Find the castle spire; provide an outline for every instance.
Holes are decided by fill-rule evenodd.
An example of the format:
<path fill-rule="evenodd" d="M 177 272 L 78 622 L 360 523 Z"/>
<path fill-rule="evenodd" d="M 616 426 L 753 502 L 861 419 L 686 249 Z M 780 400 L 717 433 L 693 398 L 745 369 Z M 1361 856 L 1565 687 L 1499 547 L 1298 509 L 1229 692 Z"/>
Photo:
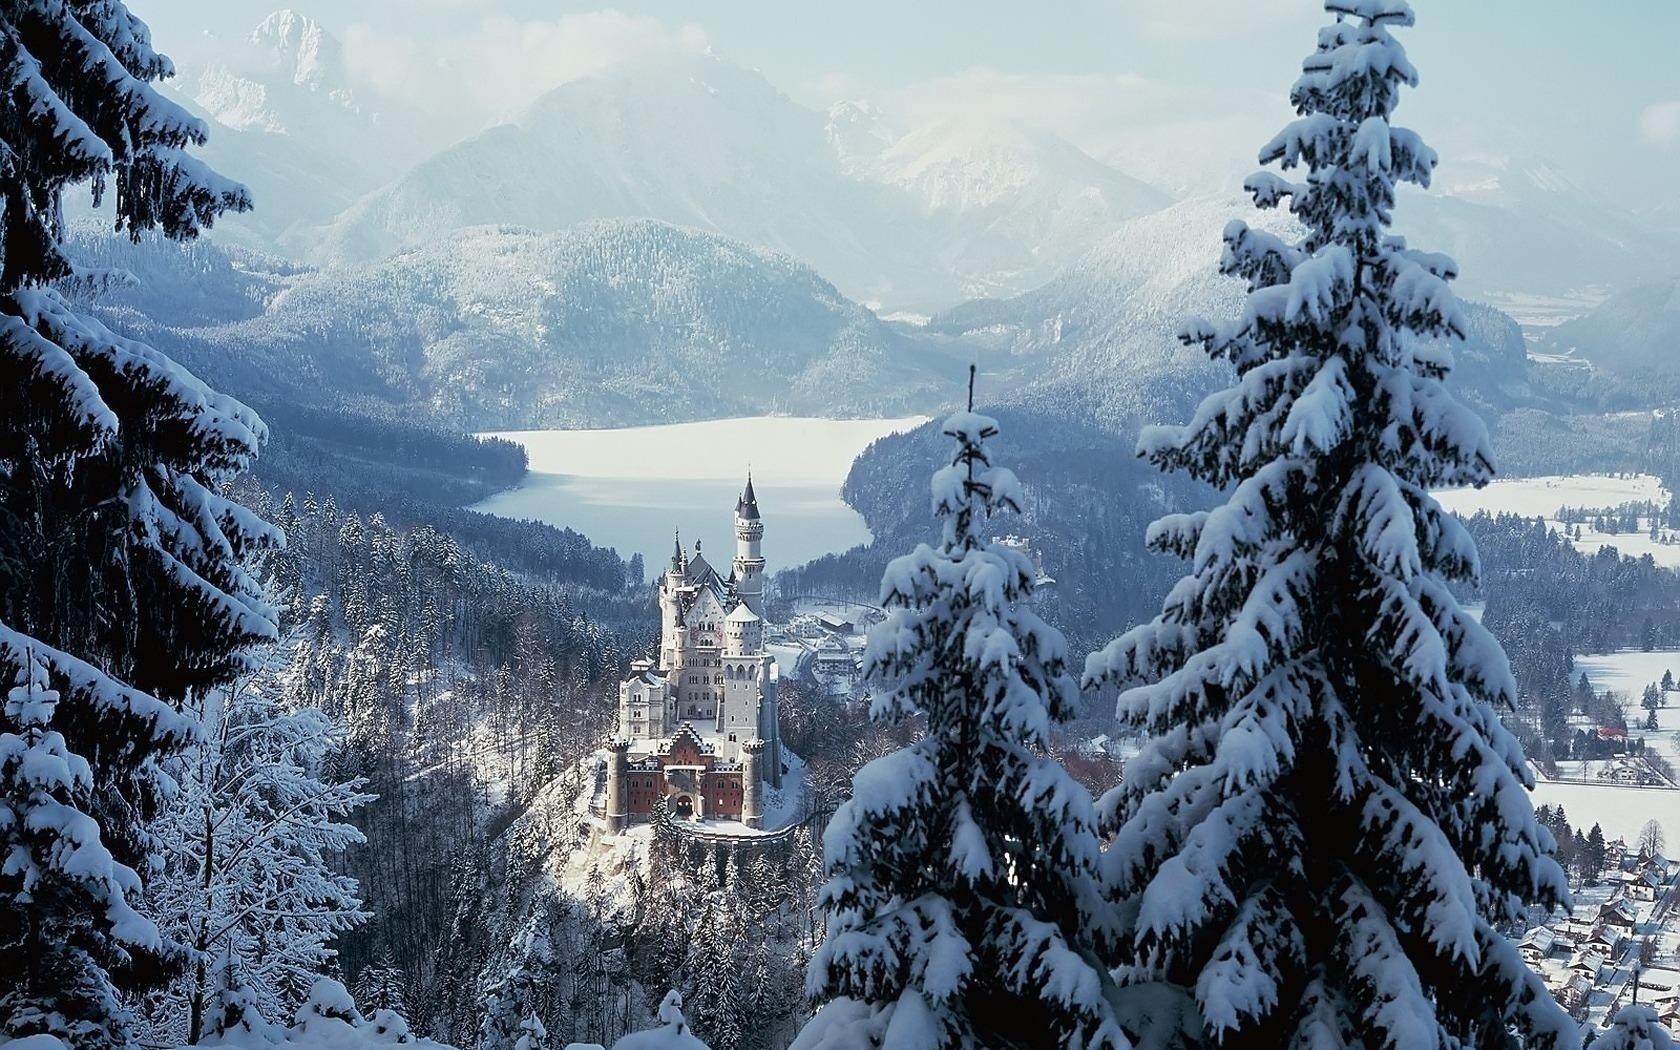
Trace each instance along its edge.
<path fill-rule="evenodd" d="M 683 548 L 680 539 L 680 529 L 675 532 L 675 541 L 671 564 L 672 571 L 680 573 L 684 570 L 684 564 L 685 560 Z"/>
<path fill-rule="evenodd" d="M 747 520 L 754 520 L 760 517 L 753 486 L 751 473 L 749 468 L 745 488 L 737 504 L 736 511 L 737 517 Z"/>

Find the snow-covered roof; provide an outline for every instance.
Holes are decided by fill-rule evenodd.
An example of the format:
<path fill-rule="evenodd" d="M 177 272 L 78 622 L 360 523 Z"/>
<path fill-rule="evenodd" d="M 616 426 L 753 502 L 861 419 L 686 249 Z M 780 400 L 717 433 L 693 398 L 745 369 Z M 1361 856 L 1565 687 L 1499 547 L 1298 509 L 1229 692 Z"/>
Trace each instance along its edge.
<path fill-rule="evenodd" d="M 727 622 L 738 623 L 758 622 L 762 619 L 750 609 L 743 601 L 738 604 L 735 608 L 727 617 Z"/>
<path fill-rule="evenodd" d="M 697 550 L 693 557 L 688 562 L 685 577 L 691 584 L 703 584 L 717 577 L 717 573 Z"/>

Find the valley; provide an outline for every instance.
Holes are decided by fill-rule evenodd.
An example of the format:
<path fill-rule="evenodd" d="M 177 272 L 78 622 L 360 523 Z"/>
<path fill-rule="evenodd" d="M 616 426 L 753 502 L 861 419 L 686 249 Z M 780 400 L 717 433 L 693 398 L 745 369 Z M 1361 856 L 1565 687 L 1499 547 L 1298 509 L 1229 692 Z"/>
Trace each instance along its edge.
<path fill-rule="evenodd" d="M 0 719 L 0 853 L 24 839 L 7 808 L 77 806 L 113 858 L 27 946 L 0 935 L 0 966 L 62 943 L 96 995 L 53 999 L 62 1014 L 109 1009 L 107 1043 L 0 992 L 0 1046 L 32 1050 L 282 1050 L 403 1043 L 446 1050 L 807 1050 L 1049 1045 L 1189 1047 L 1282 1044 L 1296 1008 L 1334 1012 L 1381 985 L 1337 1045 L 1479 1045 L 1531 1023 L 1526 1045 L 1575 1050 L 1611 1022 L 1640 961 L 1675 974 L 1669 1025 L 1680 1016 L 1680 720 L 1680 542 L 1680 229 L 1640 168 L 1535 148 L 1541 134 L 1592 138 L 1569 121 L 1405 75 L 1403 2 L 1346 0 L 1319 47 L 1362 32 L 1359 63 L 1301 64 L 1273 54 L 1266 87 L 1203 80 L 1271 50 L 1281 11 L 1175 21 L 1162 12 L 975 13 L 944 41 L 895 37 L 925 13 L 861 8 L 823 42 L 766 8 L 532 12 L 454 3 L 247 12 L 247 1 L 132 0 L 139 15 L 207 25 L 172 67 L 119 2 L 26 5 L 34 48 L 51 20 L 97 19 L 111 77 L 81 79 L 78 35 L 40 69 L 60 108 L 0 105 L 22 127 L 64 111 L 28 145 L 64 168 L 0 167 L 51 207 L 0 208 L 0 343 L 18 408 L 0 422 L 0 666 L 14 684 Z M 1510 59 L 1477 10 L 1431 5 L 1428 71 Z M 1649 879 L 1611 952 L 1587 981 L 1572 948 L 1504 957 L 1533 929 L 1609 938 L 1599 914 Z M 1631 134 L 1616 71 L 1582 83 L 1601 135 Z M 1245 186 L 1206 161 L 1227 153 L 1244 171 L 1290 109 L 1320 112 L 1263 148 L 1285 164 Z M 998 69 L 962 68 L 992 22 L 1023 38 Z M 157 927 L 158 960 L 104 928 L 126 908 Z M 0 864 L 0 925 L 35 910 Z M 61 857 L 52 820 L 8 857 Z M 80 112 L 114 84 L 145 106 Z M 1390 94 L 1438 99 L 1392 127 Z M 1151 1025 L 1104 1012 L 1142 990 Z M 1314 197 L 1346 167 L 1363 193 Z M 1319 89 L 1358 65 L 1366 79 L 1333 98 Z M 67 773 L 42 789 L 21 756 Z M 1680 148 L 1640 132 L 1655 167 Z"/>

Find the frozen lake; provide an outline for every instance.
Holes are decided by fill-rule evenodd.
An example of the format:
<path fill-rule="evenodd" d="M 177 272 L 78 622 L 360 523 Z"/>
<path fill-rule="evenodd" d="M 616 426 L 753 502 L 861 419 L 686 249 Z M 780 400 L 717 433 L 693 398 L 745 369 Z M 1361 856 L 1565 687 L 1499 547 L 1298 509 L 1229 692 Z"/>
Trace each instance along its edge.
<path fill-rule="evenodd" d="M 855 457 L 876 438 L 917 427 L 926 417 L 868 420 L 759 417 L 619 429 L 519 431 L 494 434 L 522 445 L 528 452 L 530 471 L 520 487 L 497 494 L 473 509 L 505 517 L 537 520 L 574 529 L 627 558 L 641 552 L 650 577 L 669 560 L 675 529 L 681 532 L 685 547 L 702 540 L 709 562 L 726 572 L 733 552 L 733 510 L 750 467 L 765 528 L 763 551 L 771 573 L 868 541 L 870 535 L 861 518 L 839 498 L 839 490 Z"/>

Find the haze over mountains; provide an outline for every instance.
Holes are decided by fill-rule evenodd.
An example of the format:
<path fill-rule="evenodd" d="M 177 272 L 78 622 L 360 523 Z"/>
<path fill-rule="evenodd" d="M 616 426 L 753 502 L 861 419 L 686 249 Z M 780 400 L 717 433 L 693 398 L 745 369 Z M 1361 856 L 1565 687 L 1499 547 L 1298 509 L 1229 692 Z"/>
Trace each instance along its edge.
<path fill-rule="evenodd" d="M 1238 191 L 1180 201 L 1020 119 L 940 119 L 914 124 L 870 101 L 837 102 L 822 113 L 792 100 L 760 74 L 700 51 L 627 61 L 551 89 L 509 121 L 449 143 L 420 114 L 355 82 L 338 41 L 304 14 L 282 10 L 207 65 L 184 69 L 174 88 L 216 125 L 208 159 L 252 184 L 260 208 L 217 227 L 216 241 L 265 253 L 216 261 L 221 278 L 196 289 L 160 256 L 130 258 L 144 280 L 168 283 L 189 345 L 217 348 L 203 364 L 258 388 L 420 408 L 443 421 L 467 427 L 630 424 L 757 412 L 895 413 L 939 406 L 959 360 L 980 359 L 997 396 L 1036 398 L 1120 429 L 1171 415 L 1214 380 L 1211 365 L 1172 338 L 1184 317 L 1228 311 L 1242 289 L 1215 272 L 1221 227 L 1237 215 L 1268 225 Z M 1399 210 L 1402 232 L 1461 261 L 1460 293 L 1496 304 L 1526 323 L 1548 325 L 1603 307 L 1652 315 L 1653 350 L 1616 353 L 1589 317 L 1557 331 L 1583 361 L 1659 360 L 1669 338 L 1656 294 L 1627 291 L 1680 272 L 1680 234 L 1585 191 L 1538 158 L 1454 158 L 1429 194 L 1410 194 Z M 1527 395 L 1525 366 L 1504 320 L 1482 314 L 1463 378 L 1485 405 L 1516 403 Z M 898 311 L 933 316 L 926 328 L 891 321 Z M 145 294 L 128 293 L 125 309 L 145 316 Z"/>

